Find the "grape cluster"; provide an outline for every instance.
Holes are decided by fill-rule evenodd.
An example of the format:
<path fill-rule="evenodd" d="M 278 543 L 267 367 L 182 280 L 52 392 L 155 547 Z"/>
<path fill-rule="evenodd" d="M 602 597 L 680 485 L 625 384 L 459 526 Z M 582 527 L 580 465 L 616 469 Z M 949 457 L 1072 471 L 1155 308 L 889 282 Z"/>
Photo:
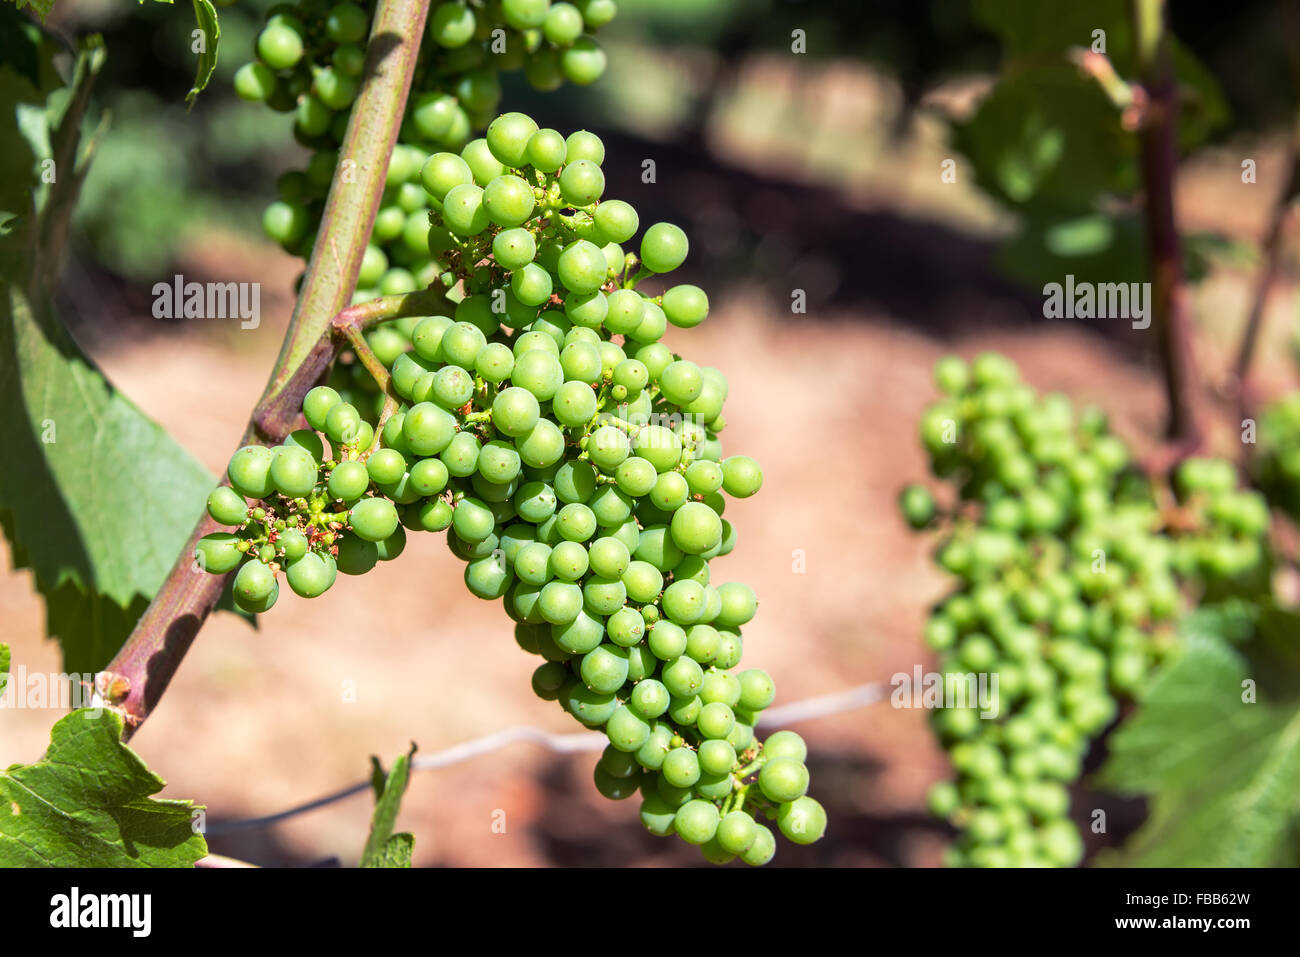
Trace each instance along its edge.
<path fill-rule="evenodd" d="M 1076 413 L 1068 399 L 1058 393 L 1039 397 L 1007 358 L 987 352 L 968 364 L 952 356 L 938 361 L 934 377 L 945 398 L 926 409 L 919 429 L 934 475 L 954 487 L 953 504 L 943 509 L 924 485 L 903 488 L 898 505 L 912 528 L 945 527 L 935 560 L 961 584 L 933 610 L 923 637 L 940 658 L 947 707 L 935 711 L 933 724 L 958 776 L 935 786 L 929 796 L 930 809 L 962 832 L 948 852 L 949 864 L 976 866 L 1073 866 L 1084 854 L 1080 833 L 1069 817 L 1069 784 L 1079 776 L 1090 741 L 1115 720 L 1120 699 L 1140 696 L 1145 679 L 1174 641 L 1173 625 L 1189 597 L 1252 590 L 1267 578 L 1266 534 L 1269 510 L 1256 491 L 1239 490 L 1235 470 L 1225 461 L 1191 458 L 1177 470 L 1174 490 L 1161 489 L 1132 467 L 1128 450 L 1095 407 Z M 958 695 L 971 687 L 967 675 L 997 675 L 997 701 L 990 716 Z"/>
<path fill-rule="evenodd" d="M 605 70 L 606 55 L 589 33 L 614 19 L 615 0 L 579 0 L 573 3 L 544 0 L 460 0 L 432 6 L 398 142 L 387 170 L 386 189 L 365 254 L 355 302 L 426 287 L 447 267 L 436 261 L 443 250 L 429 248 L 429 213 L 438 203 L 420 187 L 420 172 L 431 151 L 464 149 L 466 160 L 491 161 L 480 141 L 470 141 L 496 114 L 501 96 L 499 73 L 521 69 L 534 88 L 552 90 L 567 80 L 581 85 L 595 81 Z M 273 6 L 256 41 L 256 59 L 238 69 L 234 83 L 239 96 L 295 115 L 294 136 L 313 153 L 304 170 L 287 171 L 278 181 L 279 198 L 266 208 L 262 222 L 267 235 L 293 254 L 309 257 L 353 103 L 360 88 L 374 3 L 301 1 Z"/>
<path fill-rule="evenodd" d="M 444 237 L 457 286 L 439 314 L 387 323 L 371 331 L 366 347 L 388 372 L 387 382 L 370 381 L 383 410 L 374 430 L 358 408 L 329 385 L 315 386 L 302 401 L 306 428 L 275 449 L 241 448 L 208 506 L 214 520 L 239 528 L 203 538 L 199 548 L 209 570 L 235 574 L 234 597 L 242 608 L 262 612 L 275 602 L 279 569 L 295 592 L 311 598 L 327 588 L 337 572 L 357 575 L 402 552 L 407 531 L 446 531 L 451 551 L 465 562 L 464 583 L 479 598 L 502 601 L 521 647 L 544 658 L 532 676 L 533 691 L 609 737 L 594 773 L 598 791 L 617 800 L 640 794 L 642 824 L 658 836 L 675 833 L 714 862 L 767 863 L 776 847 L 768 819 L 794 843 L 809 844 L 823 836 L 827 814 L 808 792 L 807 748 L 797 734 L 782 730 L 759 742 L 753 727 L 776 693 L 767 672 L 739 670 L 743 627 L 757 612 L 757 597 L 744 582 L 713 583 L 710 561 L 733 550 L 737 533 L 723 515 L 727 496 L 750 497 L 762 487 L 761 467 L 746 455 L 723 457 L 719 437 L 728 385 L 720 371 L 682 359 L 660 341 L 668 326 L 693 327 L 708 316 L 708 297 L 695 285 L 677 284 L 651 296 L 636 287 L 677 268 L 688 256 L 687 236 L 671 223 L 645 229 L 636 254 L 621 249 L 641 228 L 633 206 L 603 197 L 603 143 L 589 132 L 564 137 L 512 112 L 488 126 L 483 155 L 433 154 L 422 168 L 422 183 L 438 206 L 431 229 Z"/>

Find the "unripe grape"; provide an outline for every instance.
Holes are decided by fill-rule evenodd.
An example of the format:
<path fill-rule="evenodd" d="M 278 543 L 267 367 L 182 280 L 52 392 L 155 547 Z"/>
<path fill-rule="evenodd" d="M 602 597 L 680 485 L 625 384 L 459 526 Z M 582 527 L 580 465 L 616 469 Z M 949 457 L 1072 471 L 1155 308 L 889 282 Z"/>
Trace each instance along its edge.
<path fill-rule="evenodd" d="M 273 70 L 286 70 L 297 64 L 302 58 L 304 49 L 301 35 L 290 27 L 282 23 L 269 23 L 259 35 L 257 42 L 257 52 L 262 61 Z"/>
<path fill-rule="evenodd" d="M 585 130 L 572 132 L 566 139 L 566 162 L 571 164 L 583 160 L 587 160 L 599 166 L 605 159 L 605 149 L 603 143 L 597 135 Z"/>
<path fill-rule="evenodd" d="M 782 805 L 778 813 L 778 824 L 783 834 L 795 844 L 810 844 L 820 839 L 825 833 L 827 822 L 826 812 L 820 803 L 809 797 L 802 796 L 790 803 Z"/>
<path fill-rule="evenodd" d="M 670 750 L 664 759 L 660 770 L 665 782 L 674 787 L 683 788 L 691 788 L 700 778 L 700 770 L 696 753 L 687 748 L 679 747 Z"/>
<path fill-rule="evenodd" d="M 205 571 L 216 574 L 225 574 L 237 568 L 243 559 L 245 553 L 239 550 L 240 538 L 232 533 L 220 532 L 204 535 L 195 545 L 195 562 Z"/>
<path fill-rule="evenodd" d="M 366 498 L 356 504 L 349 512 L 348 520 L 349 525 L 358 537 L 370 542 L 380 542 L 392 535 L 397 528 L 398 520 L 396 509 L 391 502 L 381 498 Z"/>
<path fill-rule="evenodd" d="M 642 263 L 649 270 L 656 273 L 667 273 L 680 266 L 687 256 L 689 245 L 686 235 L 680 228 L 672 224 L 660 222 L 649 227 L 643 237 L 640 249 Z"/>

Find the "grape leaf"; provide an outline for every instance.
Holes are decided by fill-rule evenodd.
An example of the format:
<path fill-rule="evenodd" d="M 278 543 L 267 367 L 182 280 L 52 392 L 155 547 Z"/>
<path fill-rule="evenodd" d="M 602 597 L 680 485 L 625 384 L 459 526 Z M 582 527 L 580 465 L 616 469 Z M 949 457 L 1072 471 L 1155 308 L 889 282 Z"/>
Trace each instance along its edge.
<path fill-rule="evenodd" d="M 366 868 L 410 867 L 414 841 L 413 836 L 408 833 L 393 834 L 393 830 L 403 794 L 408 783 L 410 760 L 416 749 L 413 744 L 410 752 L 397 758 L 388 774 L 372 816 L 370 833 L 361 857 L 360 866 Z M 378 772 L 380 766 L 377 758 L 372 758 L 372 773 Z"/>
<path fill-rule="evenodd" d="M 166 785 L 132 750 L 121 743 L 122 718 L 111 710 L 82 709 L 64 716 L 52 729 L 50 746 L 42 760 L 30 765 L 14 765 L 0 773 L 0 867 L 189 867 L 207 853 L 206 841 L 192 826 L 192 816 L 198 808 L 189 801 L 152 799 Z"/>
<path fill-rule="evenodd" d="M 17 10 L 21 11 L 25 7 L 30 6 L 43 23 L 47 19 L 53 7 L 55 0 L 14 0 Z"/>
<path fill-rule="evenodd" d="M 1294 866 L 1300 862 L 1300 849 L 1293 838 L 1300 809 L 1300 710 L 1294 697 L 1270 699 L 1261 692 L 1258 703 L 1243 703 L 1243 681 L 1261 676 L 1247 653 L 1211 631 L 1204 617 L 1185 633 L 1180 656 L 1160 671 L 1142 699 L 1140 710 L 1109 738 L 1110 757 L 1098 774 L 1098 785 L 1124 795 L 1149 795 L 1150 811 L 1147 822 L 1122 850 L 1104 853 L 1097 862 L 1104 865 L 1226 867 Z M 1294 644 L 1294 620 L 1289 631 Z"/>
<path fill-rule="evenodd" d="M 1136 138 L 1121 127 L 1119 114 L 1097 85 L 1063 61 L 1026 69 L 1000 81 L 968 121 L 955 125 L 954 145 L 973 162 L 977 183 L 1006 202 L 1018 206 L 1033 201 L 1088 210 L 1095 196 L 1112 191 L 1130 191 L 1137 186 Z"/>
<path fill-rule="evenodd" d="M 11 464 L 0 471 L 0 526 L 11 544 L 15 567 L 31 568 L 47 605 L 48 631 L 62 642 L 66 671 L 91 673 L 104 665 L 121 644 L 141 610 L 162 583 L 200 513 L 214 477 L 104 378 L 56 320 L 49 295 L 66 235 L 67 219 L 90 160 L 80 136 L 91 84 L 103 58 L 102 45 L 93 43 L 79 58 L 72 91 L 35 86 L 28 77 L 0 65 L 0 138 L 21 155 L 13 179 L 0 183 L 0 208 L 21 212 L 0 240 L 0 403 L 9 413 L 0 418 L 0 440 Z M 41 47 L 38 63 L 50 41 L 39 33 L 22 35 Z M 49 183 L 40 173 L 46 162 L 55 174 Z"/>

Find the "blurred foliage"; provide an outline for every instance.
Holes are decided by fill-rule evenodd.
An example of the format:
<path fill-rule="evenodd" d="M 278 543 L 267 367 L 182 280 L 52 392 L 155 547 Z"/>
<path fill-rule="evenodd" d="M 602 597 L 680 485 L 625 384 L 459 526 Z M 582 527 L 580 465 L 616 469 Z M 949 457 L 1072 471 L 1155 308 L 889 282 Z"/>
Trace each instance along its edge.
<path fill-rule="evenodd" d="M 186 109 L 186 93 L 193 85 L 196 56 L 191 52 L 193 13 L 183 6 L 70 3 L 58 9 L 70 18 L 65 26 L 78 32 L 96 28 L 104 33 L 108 54 L 96 102 L 109 118 L 109 126 L 82 195 L 74 223 L 76 247 L 112 271 L 137 281 L 151 282 L 167 274 L 186 247 L 213 229 L 229 229 L 257 237 L 261 206 L 272 193 L 275 176 L 295 150 L 287 119 L 250 107 L 233 95 L 230 79 L 249 54 L 268 2 L 256 0 L 220 10 L 222 49 L 210 85 L 191 111 Z"/>
<path fill-rule="evenodd" d="M 1148 276 L 1138 194 L 1141 188 L 1138 138 L 1110 93 L 1071 58 L 1084 49 L 1104 53 L 1119 77 L 1131 77 L 1137 67 L 1127 0 L 1103 0 L 1087 5 L 1046 6 L 1033 0 L 982 0 L 974 6 L 981 24 L 999 38 L 1005 56 L 999 79 L 969 118 L 953 122 L 953 145 L 971 161 L 977 185 L 1020 214 L 1020 229 L 1000 250 L 999 263 L 1008 274 L 1033 285 L 1071 273 L 1079 281 L 1137 282 Z M 1177 130 L 1183 151 L 1195 149 L 1228 124 L 1228 107 L 1216 80 L 1189 50 L 1171 37 L 1171 49 L 1180 109 Z M 1186 274 L 1193 279 L 1205 275 L 1204 253 L 1215 241 L 1185 243 Z"/>
<path fill-rule="evenodd" d="M 1119 127 L 1117 111 L 1060 56 L 1068 46 L 1089 44 L 1094 28 L 1107 30 L 1107 50 L 1123 73 L 1132 59 L 1126 0 L 1101 0 L 1086 4 L 1044 4 L 1033 0 L 751 0 L 619 0 L 620 14 L 607 31 L 614 58 L 608 79 L 591 89 L 564 89 L 538 110 L 537 95 L 516 77 L 506 83 L 509 106 L 550 115 L 596 111 L 597 125 L 622 125 L 642 136 L 695 135 L 726 87 L 704 63 L 690 60 L 694 50 L 726 72 L 756 54 L 790 57 L 791 31 L 805 31 L 808 63 L 835 57 L 870 64 L 897 79 L 908 109 L 938 83 L 957 76 L 1004 70 L 1004 80 L 974 118 L 956 130 L 957 145 L 974 160 L 981 187 L 1025 215 L 1023 230 L 1002 254 L 1009 273 L 1023 278 L 1047 271 L 1103 272 L 1114 279 L 1138 279 L 1133 212 L 1111 199 L 1130 199 L 1136 184 L 1134 137 Z M 114 0 L 61 0 L 55 15 L 69 31 L 101 30 L 109 51 L 100 98 L 114 118 L 77 222 L 79 244 L 106 267 L 142 281 L 163 274 L 186 245 L 216 226 L 258 237 L 258 212 L 273 191 L 274 177 L 298 155 L 288 120 L 239 102 L 229 87 L 234 72 L 248 57 L 269 0 L 246 0 L 220 9 L 221 52 L 211 84 L 188 116 L 181 107 L 197 66 L 189 43 L 194 14 L 184 5 L 119 3 Z M 1288 67 L 1277 3 L 1245 0 L 1230 11 L 1198 1 L 1172 4 L 1178 71 L 1187 98 L 1179 127 L 1185 149 L 1224 132 L 1230 111 L 1238 123 L 1263 126 L 1292 108 Z M 1076 243 L 1085 232 L 1083 250 L 1063 255 L 1055 239 Z M 1189 269 L 1201 271 L 1195 247 L 1189 252 Z"/>
<path fill-rule="evenodd" d="M 1177 658 L 1162 669 L 1144 695 L 1140 711 L 1109 738 L 1110 757 L 1098 776 L 1100 785 L 1121 794 L 1151 796 L 1151 810 L 1146 824 L 1122 849 L 1101 854 L 1098 863 L 1119 866 L 1244 867 L 1300 865 L 1300 712 L 1297 708 L 1295 679 L 1300 673 L 1295 636 L 1300 623 L 1296 612 L 1267 607 L 1229 605 L 1204 609 L 1190 616 L 1181 627 L 1184 640 Z"/>
<path fill-rule="evenodd" d="M 30 569 L 47 608 L 47 631 L 61 642 L 66 672 L 95 672 L 110 660 L 167 574 L 215 479 L 163 430 L 109 384 L 64 329 L 51 303 L 71 211 L 84 181 L 100 127 L 84 118 L 92 86 L 105 58 L 97 38 L 88 38 L 66 85 L 53 70 L 58 48 L 51 36 L 18 18 L 12 7 L 0 6 L 0 31 L 6 51 L 28 50 L 0 63 L 0 142 L 6 143 L 6 178 L 0 181 L 0 210 L 10 211 L 0 238 L 0 402 L 10 413 L 0 419 L 0 444 L 25 467 L 0 470 L 0 528 L 11 546 L 13 567 Z"/>

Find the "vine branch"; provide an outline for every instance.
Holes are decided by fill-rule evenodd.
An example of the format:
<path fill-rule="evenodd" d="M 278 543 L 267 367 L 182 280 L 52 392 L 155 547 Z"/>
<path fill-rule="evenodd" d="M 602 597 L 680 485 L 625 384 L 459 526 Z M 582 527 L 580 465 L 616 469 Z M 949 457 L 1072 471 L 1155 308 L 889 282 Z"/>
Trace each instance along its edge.
<path fill-rule="evenodd" d="M 420 314 L 410 311 L 437 291 L 391 297 L 346 309 L 356 284 L 367 239 L 382 197 L 389 160 L 399 134 L 428 12 L 429 0 L 379 0 L 368 46 L 364 82 L 348 124 L 314 248 L 281 351 L 240 444 L 276 444 L 300 424 L 299 409 L 303 395 L 320 380 L 340 348 L 336 330 L 354 324 L 365 327 L 386 318 Z M 218 602 L 228 577 L 198 569 L 192 557 L 196 541 L 219 527 L 205 514 L 197 525 L 159 591 L 106 671 L 113 687 L 126 689 L 118 698 L 96 702 L 124 714 L 124 740 L 129 739 L 156 706 L 210 612 Z"/>
<path fill-rule="evenodd" d="M 1263 244 L 1264 261 L 1256 281 L 1251 307 L 1246 320 L 1231 377 L 1224 391 L 1229 397 L 1236 397 L 1243 418 L 1250 414 L 1249 370 L 1262 326 L 1264 310 L 1279 272 L 1282 240 L 1286 219 L 1292 203 L 1300 193 L 1300 114 L 1294 120 L 1288 146 L 1288 180 L 1276 199 L 1270 213 L 1270 220 Z M 1283 30 L 1294 85 L 1300 90 L 1300 42 L 1296 35 L 1300 27 L 1300 15 L 1295 0 L 1288 0 L 1280 6 Z"/>
<path fill-rule="evenodd" d="M 1149 100 L 1140 131 L 1141 171 L 1144 185 L 1146 229 L 1152 279 L 1152 304 L 1158 349 L 1165 383 L 1168 411 L 1166 435 L 1177 458 L 1195 451 L 1202 441 L 1199 387 L 1191 323 L 1184 282 L 1181 244 L 1176 221 L 1173 193 L 1178 161 L 1176 134 L 1177 92 L 1169 46 L 1164 0 L 1132 0 L 1139 75 Z"/>

